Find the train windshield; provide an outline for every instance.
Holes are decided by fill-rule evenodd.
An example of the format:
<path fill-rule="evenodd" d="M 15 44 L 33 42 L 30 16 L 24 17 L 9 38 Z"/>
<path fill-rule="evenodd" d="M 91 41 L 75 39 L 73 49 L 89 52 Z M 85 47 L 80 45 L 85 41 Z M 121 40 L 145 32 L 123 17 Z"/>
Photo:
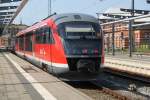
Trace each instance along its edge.
<path fill-rule="evenodd" d="M 79 39 L 83 38 L 90 39 L 99 39 L 101 37 L 100 28 L 98 24 L 87 22 L 67 22 L 69 23 L 64 23 L 59 25 L 58 30 L 59 30 L 59 34 L 64 38 L 71 39 Z"/>

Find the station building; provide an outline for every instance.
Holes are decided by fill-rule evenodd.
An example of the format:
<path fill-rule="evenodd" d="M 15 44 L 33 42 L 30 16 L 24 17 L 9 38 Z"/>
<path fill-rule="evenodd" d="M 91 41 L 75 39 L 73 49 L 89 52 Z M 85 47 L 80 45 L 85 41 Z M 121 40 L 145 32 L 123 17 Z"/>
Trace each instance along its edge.
<path fill-rule="evenodd" d="M 3 47 L 8 45 L 8 38 L 4 37 L 0 37 L 0 48 L 4 48 Z"/>
<path fill-rule="evenodd" d="M 128 49 L 129 44 L 128 27 L 128 22 L 121 22 L 119 23 L 115 23 L 115 36 L 114 41 L 115 49 Z M 144 25 L 146 26 L 135 27 L 133 30 L 133 39 L 135 48 L 140 48 L 144 46 L 146 48 L 150 48 L 150 25 Z M 102 29 L 104 33 L 105 45 L 105 49 L 108 49 L 112 47 L 112 25 L 105 25 L 101 27 L 103 28 Z M 120 11 L 120 8 L 112 8 L 108 9 L 105 13 L 118 14 L 125 16 L 128 16 L 132 14 L 128 13 L 127 13 Z M 98 17 L 100 18 L 98 19 L 102 22 L 100 23 L 105 23 L 110 21 L 114 21 L 118 19 L 107 17 L 102 15 Z M 150 18 L 144 18 L 142 19 L 134 20 L 134 24 L 138 24 L 148 22 L 150 21 Z"/>
<path fill-rule="evenodd" d="M 13 24 L 11 25 L 10 25 L 7 31 L 7 34 L 1 36 L 0 39 L 0 47 L 6 46 L 7 47 L 9 45 L 14 45 L 15 41 L 15 35 L 20 31 L 28 27 L 27 25 L 21 24 Z"/>

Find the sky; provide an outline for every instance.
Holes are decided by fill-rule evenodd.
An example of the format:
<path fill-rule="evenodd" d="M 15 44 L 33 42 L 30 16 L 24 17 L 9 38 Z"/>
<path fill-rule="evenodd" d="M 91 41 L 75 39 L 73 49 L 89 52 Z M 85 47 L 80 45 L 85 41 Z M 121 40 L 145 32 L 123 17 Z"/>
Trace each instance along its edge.
<path fill-rule="evenodd" d="M 96 17 L 96 13 L 103 13 L 108 9 L 112 7 L 127 8 L 131 8 L 131 0 L 52 0 L 52 13 L 56 12 L 57 14 L 64 13 L 83 13 L 92 15 Z M 18 16 L 15 20 L 14 23 L 20 23 L 22 21 L 23 24 L 32 25 L 32 24 L 41 20 L 47 17 L 48 15 L 48 0 L 29 0 L 29 1 Z M 135 9 L 137 9 L 150 10 L 150 4 L 148 4 L 147 5 L 146 0 L 135 0 Z"/>

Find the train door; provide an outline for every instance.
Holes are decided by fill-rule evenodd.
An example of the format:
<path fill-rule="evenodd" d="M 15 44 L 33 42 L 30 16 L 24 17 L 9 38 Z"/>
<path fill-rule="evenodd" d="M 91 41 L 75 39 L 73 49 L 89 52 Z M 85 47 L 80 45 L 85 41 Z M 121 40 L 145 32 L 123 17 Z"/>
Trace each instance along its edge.
<path fill-rule="evenodd" d="M 15 42 L 15 51 L 19 51 L 19 39 L 20 38 L 16 37 Z"/>
<path fill-rule="evenodd" d="M 51 54 L 51 49 L 50 44 L 49 40 L 50 42 L 50 36 L 49 38 L 50 34 L 50 28 L 48 26 L 44 26 L 46 27 L 43 27 L 42 42 L 43 46 L 42 44 L 42 51 L 43 59 L 49 62 L 51 61 L 51 56 L 50 58 Z"/>
<path fill-rule="evenodd" d="M 35 30 L 33 30 L 32 41 L 33 39 L 32 44 L 32 49 L 33 55 L 35 58 Z"/>
<path fill-rule="evenodd" d="M 31 31 L 32 32 L 28 32 L 25 36 L 25 53 L 32 56 L 33 46 L 33 32 Z"/>
<path fill-rule="evenodd" d="M 36 28 L 35 35 L 35 41 L 34 45 L 35 57 L 39 59 L 42 59 L 43 55 L 42 44 L 42 32 L 41 28 L 37 29 Z"/>
<path fill-rule="evenodd" d="M 51 50 L 52 46 L 51 48 L 51 31 L 50 27 L 46 26 L 44 27 L 43 28 L 43 36 L 42 34 L 43 39 L 41 40 L 43 40 L 43 44 L 42 48 L 43 52 L 43 59 L 47 62 L 47 66 L 48 66 L 50 72 L 54 71 L 53 70 L 52 65 L 52 58 L 51 54 L 52 56 Z"/>
<path fill-rule="evenodd" d="M 23 52 L 24 50 L 24 35 L 21 36 L 17 39 L 19 39 L 18 42 L 18 47 L 20 48 L 18 48 L 20 52 Z"/>

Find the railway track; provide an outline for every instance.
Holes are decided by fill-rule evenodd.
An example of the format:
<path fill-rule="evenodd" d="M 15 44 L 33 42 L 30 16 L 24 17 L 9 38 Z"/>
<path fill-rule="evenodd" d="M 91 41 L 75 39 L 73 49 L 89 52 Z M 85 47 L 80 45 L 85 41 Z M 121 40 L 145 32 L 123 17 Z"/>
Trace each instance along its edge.
<path fill-rule="evenodd" d="M 114 75 L 112 71 L 104 70 L 104 73 L 101 73 L 99 76 L 98 81 L 88 81 L 83 84 L 84 83 L 78 82 L 80 83 L 76 82 L 74 84 L 74 82 L 70 84 L 71 83 L 67 83 L 81 91 L 90 96 L 95 100 L 127 100 L 148 100 L 150 99 L 150 90 L 150 86 L 142 84 L 142 85 L 134 81 L 133 78 L 129 79 L 128 79 L 127 75 L 125 78 L 120 72 L 120 74 L 116 74 Z M 149 90 L 149 91 L 145 92 L 141 91 L 142 90 L 136 88 L 146 87 L 146 90 Z M 77 86 L 77 83 L 79 84 Z M 116 81 L 119 80 L 121 81 Z M 116 77 L 117 75 L 117 79 Z M 108 73 L 105 73 L 106 72 Z"/>
<path fill-rule="evenodd" d="M 95 100 L 131 100 L 126 97 L 117 93 L 110 89 L 102 86 L 97 86 L 96 84 L 92 84 L 94 83 L 90 81 L 86 81 L 82 82 L 84 81 L 80 82 L 79 81 L 77 82 L 67 82 L 67 83 L 80 91 L 86 94 Z"/>
<path fill-rule="evenodd" d="M 103 91 L 102 92 L 111 96 L 116 99 L 121 100 L 130 100 L 128 97 L 124 96 L 123 95 L 118 93 L 113 90 L 103 86 L 100 87 L 103 88 L 99 91 Z"/>
<path fill-rule="evenodd" d="M 115 85 L 123 88 L 123 90 L 125 90 L 134 95 L 132 99 L 134 100 L 136 99 L 140 100 L 143 99 L 141 100 L 150 100 L 150 86 L 149 82 L 150 83 L 148 78 L 146 77 L 140 77 L 133 74 L 127 74 L 123 72 L 119 71 L 121 72 L 119 72 L 111 70 L 107 70 L 109 69 L 103 71 L 105 72 L 101 73 L 104 75 L 101 75 L 103 79 L 113 84 L 115 84 Z M 139 97 L 137 98 L 133 98 L 137 96 L 137 97 Z M 138 99 L 139 98 L 142 98 L 141 99 Z M 104 77 L 106 78 L 103 78 Z"/>
<path fill-rule="evenodd" d="M 130 79 L 132 78 L 123 77 L 120 75 L 118 75 L 104 72 L 100 74 L 99 77 L 97 81 L 93 81 L 75 82 L 66 82 L 70 85 L 91 97 L 95 100 L 128 100 L 150 100 L 150 85 L 146 83 L 142 83 L 141 81 Z"/>
<path fill-rule="evenodd" d="M 145 75 L 136 74 L 138 73 L 129 72 L 121 70 L 109 68 L 105 68 L 104 67 L 103 72 L 110 73 L 112 74 L 121 76 L 132 79 L 143 82 L 148 83 L 150 83 L 150 77 L 146 75 L 144 76 Z"/>
<path fill-rule="evenodd" d="M 102 92 L 110 95 L 115 98 L 119 100 L 131 100 L 129 98 L 118 93 L 117 93 L 110 89 L 105 87 L 102 87 Z"/>

